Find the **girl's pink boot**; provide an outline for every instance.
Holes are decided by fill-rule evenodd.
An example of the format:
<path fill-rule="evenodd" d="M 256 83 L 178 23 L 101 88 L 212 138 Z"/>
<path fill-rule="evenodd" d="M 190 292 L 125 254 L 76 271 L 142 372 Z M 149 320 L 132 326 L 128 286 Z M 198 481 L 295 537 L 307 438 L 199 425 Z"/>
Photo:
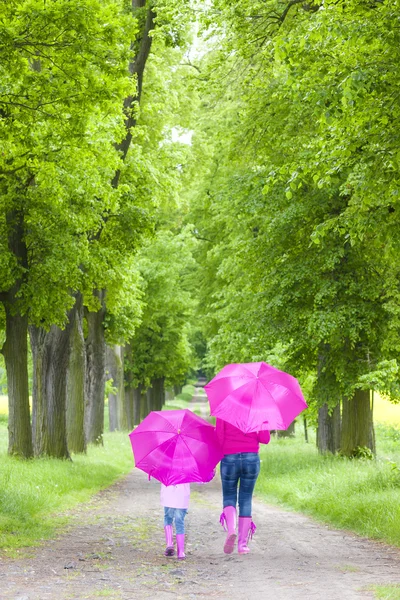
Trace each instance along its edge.
<path fill-rule="evenodd" d="M 186 558 L 184 551 L 185 539 L 185 534 L 176 534 L 177 550 L 177 559 L 182 560 Z"/>
<path fill-rule="evenodd" d="M 165 556 L 169 557 L 174 556 L 175 550 L 174 552 L 173 537 L 173 530 L 172 525 L 167 525 L 165 526 L 164 526 L 166 542 L 166 549 L 164 553 Z"/>

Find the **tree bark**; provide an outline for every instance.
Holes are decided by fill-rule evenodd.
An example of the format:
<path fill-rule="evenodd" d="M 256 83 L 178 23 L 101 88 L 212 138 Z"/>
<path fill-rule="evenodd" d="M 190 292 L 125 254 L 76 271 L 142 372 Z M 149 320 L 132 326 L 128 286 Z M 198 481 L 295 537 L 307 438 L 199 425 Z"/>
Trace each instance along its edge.
<path fill-rule="evenodd" d="M 307 420 L 305 416 L 303 418 L 304 434 L 305 438 L 305 442 L 308 443 L 309 439 L 308 437 L 308 433 Z"/>
<path fill-rule="evenodd" d="M 124 100 L 125 126 L 126 134 L 124 138 L 116 147 L 120 153 L 124 161 L 131 143 L 132 137 L 132 129 L 136 126 L 137 120 L 135 109 L 135 105 L 140 103 L 143 84 L 143 77 L 146 63 L 150 52 L 152 41 L 150 34 L 155 25 L 154 21 L 156 14 L 150 6 L 146 11 L 144 19 L 138 19 L 141 24 L 141 32 L 136 41 L 131 46 L 134 51 L 134 57 L 129 66 L 129 71 L 131 75 L 137 77 L 137 82 L 136 93 L 129 96 Z M 138 16 L 138 11 L 145 8 L 146 4 L 146 0 L 132 0 L 132 12 L 134 17 Z M 112 183 L 113 187 L 118 187 L 121 171 L 118 169 L 115 174 Z"/>
<path fill-rule="evenodd" d="M 105 381 L 106 349 L 104 333 L 105 299 L 105 290 L 96 290 L 94 293 L 100 301 L 100 309 L 95 312 L 85 311 L 88 332 L 85 340 L 86 362 L 85 403 L 85 435 L 87 443 L 91 443 L 99 445 L 103 445 L 104 417 Z"/>
<path fill-rule="evenodd" d="M 129 430 L 132 430 L 134 426 L 140 422 L 140 397 L 138 405 L 137 404 L 138 399 L 133 384 L 132 361 L 132 348 L 130 342 L 124 345 L 123 353 L 124 351 L 123 374 L 123 379 L 125 398 L 125 402 L 127 413 L 127 425 Z"/>
<path fill-rule="evenodd" d="M 17 296 L 25 279 L 28 266 L 27 250 L 24 237 L 24 216 L 22 212 L 15 210 L 9 212 L 6 216 L 8 239 L 8 248 L 16 259 L 20 271 L 12 287 L 7 291 L 1 292 L 1 300 L 4 304 L 6 320 L 6 339 L 1 350 L 4 356 L 7 375 L 9 411 L 8 420 L 9 443 L 8 454 L 29 458 L 33 456 L 32 436 L 30 418 L 28 366 L 28 320 L 26 315 L 22 315 L 19 309 Z"/>
<path fill-rule="evenodd" d="M 124 430 L 128 430 L 128 422 L 130 418 L 129 409 L 126 402 L 124 379 L 123 354 L 123 347 L 115 345 L 111 347 L 107 346 L 106 351 L 106 355 L 107 369 L 113 381 L 113 387 L 117 389 L 116 394 L 109 394 L 108 399 L 110 410 L 110 431 L 115 429 Z"/>
<path fill-rule="evenodd" d="M 28 364 L 28 347 L 27 343 L 28 331 L 28 321 L 27 316 L 13 315 L 9 306 L 5 306 L 6 317 L 6 340 L 2 349 L 5 361 L 7 375 L 8 397 L 8 431 L 9 435 L 8 454 L 29 458 L 33 456 L 32 434 L 30 418 Z"/>
<path fill-rule="evenodd" d="M 155 410 L 155 397 L 154 390 L 152 386 L 150 386 L 146 391 L 147 412 L 148 415 L 151 411 Z"/>
<path fill-rule="evenodd" d="M 286 430 L 277 430 L 277 433 L 279 438 L 286 437 L 293 437 L 295 434 L 295 422 L 294 420 Z"/>
<path fill-rule="evenodd" d="M 116 360 L 117 369 L 116 376 L 117 397 L 119 420 L 119 430 L 123 431 L 127 431 L 129 427 L 128 423 L 131 418 L 130 415 L 130 409 L 127 403 L 127 397 L 125 397 L 124 368 L 124 350 L 123 346 L 115 346 L 114 349 Z"/>
<path fill-rule="evenodd" d="M 118 413 L 117 400 L 116 395 L 109 393 L 108 396 L 108 400 L 109 422 L 109 432 L 113 432 L 118 430 Z"/>
<path fill-rule="evenodd" d="M 134 426 L 134 389 L 125 387 L 124 392 L 124 399 L 127 418 L 127 430 L 131 431 Z"/>
<path fill-rule="evenodd" d="M 67 326 L 62 330 L 58 327 L 53 325 L 48 332 L 42 328 L 34 326 L 29 326 L 33 359 L 33 424 L 34 452 L 36 456 L 44 455 L 59 458 L 70 458 L 67 442 L 66 415 L 67 370 L 69 365 L 71 331 L 73 327 L 75 314 L 75 307 L 69 312 Z"/>
<path fill-rule="evenodd" d="M 75 313 L 73 325 L 71 333 L 71 349 L 67 375 L 67 408 L 66 412 L 67 428 L 67 442 L 69 451 L 75 453 L 86 453 L 86 442 L 84 428 L 85 386 L 85 374 L 86 368 L 85 345 L 83 330 L 83 301 L 82 294 L 78 293 L 76 297 L 76 303 L 74 309 Z"/>
<path fill-rule="evenodd" d="M 118 405 L 117 398 L 117 394 L 110 392 L 108 394 L 109 427 L 110 433 L 119 429 Z M 106 345 L 106 380 L 111 382 L 112 387 L 116 386 L 115 380 L 116 378 L 116 368 L 115 359 L 114 348 Z"/>
<path fill-rule="evenodd" d="M 182 385 L 174 385 L 173 387 L 175 396 L 180 395 L 178 394 L 182 393 Z"/>
<path fill-rule="evenodd" d="M 149 413 L 148 404 L 148 400 L 147 391 L 143 388 L 141 389 L 140 398 L 140 420 L 142 421 Z"/>
<path fill-rule="evenodd" d="M 342 428 L 341 441 L 341 453 L 345 456 L 355 456 L 362 455 L 358 449 L 367 448 L 375 454 L 375 440 L 373 424 L 373 419 L 371 402 L 369 390 L 356 390 L 354 397 L 350 400 L 343 400 Z"/>
<path fill-rule="evenodd" d="M 340 449 L 340 404 L 338 404 L 330 414 L 328 406 L 329 405 L 325 404 L 319 408 L 318 415 L 317 440 L 317 445 L 319 453 L 324 454 L 328 452 L 334 454 Z"/>
<path fill-rule="evenodd" d="M 132 390 L 133 394 L 133 426 L 135 426 L 139 424 L 141 420 L 141 403 L 142 391 L 142 387 L 140 384 L 139 387 Z"/>
<path fill-rule="evenodd" d="M 157 378 L 152 381 L 153 392 L 154 394 L 154 402 L 155 410 L 161 411 L 163 406 L 165 402 L 165 397 L 164 382 L 165 380 L 162 376 L 161 378 Z"/>

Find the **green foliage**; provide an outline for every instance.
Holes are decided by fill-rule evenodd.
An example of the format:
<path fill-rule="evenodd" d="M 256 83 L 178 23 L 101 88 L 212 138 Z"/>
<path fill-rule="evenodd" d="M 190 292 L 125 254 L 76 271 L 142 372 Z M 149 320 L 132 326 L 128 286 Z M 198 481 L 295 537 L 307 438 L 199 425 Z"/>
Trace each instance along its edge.
<path fill-rule="evenodd" d="M 352 455 L 352 459 L 353 458 L 368 460 L 372 460 L 374 459 L 374 455 L 370 448 L 362 446 L 357 446 L 354 450 Z"/>
<path fill-rule="evenodd" d="M 400 114 L 398 69 L 392 61 L 399 51 L 399 33 L 393 24 L 400 9 L 398 2 L 375 5 L 329 2 L 321 8 L 288 4 L 286 12 L 276 1 L 235 3 L 215 0 L 203 21 L 212 50 L 204 56 L 201 66 L 203 84 L 194 138 L 198 177 L 188 192 L 192 207 L 190 217 L 200 242 L 196 256 L 201 268 L 199 291 L 202 329 L 207 342 L 206 366 L 209 372 L 229 362 L 268 360 L 278 343 L 284 350 L 283 368 L 303 380 L 314 375 L 309 399 L 334 406 L 341 397 L 351 397 L 356 389 L 380 389 L 397 401 L 397 374 L 399 355 L 398 283 L 400 272 L 395 227 L 400 214 L 397 202 L 400 181 L 396 147 Z"/>
<path fill-rule="evenodd" d="M 130 49 L 130 40 L 136 35 L 136 21 L 123 12 L 122 4 L 114 1 L 59 0 L 45 4 L 31 0 L 19 0 L 11 4 L 3 3 L 0 9 L 0 46 L 2 93 L 0 99 L 0 133 L 3 143 L 0 159 L 0 225 L 1 253 L 5 268 L 1 270 L 0 289 L 7 292 L 19 277 L 18 310 L 29 313 L 31 322 L 46 326 L 64 323 L 66 310 L 74 302 L 70 292 L 90 285 L 90 239 L 98 234 L 106 214 L 115 210 L 120 200 L 118 192 L 112 188 L 111 181 L 120 161 L 113 146 L 123 133 L 122 101 L 124 97 L 133 91 L 134 84 L 126 70 Z M 8 235 L 18 221 L 21 228 L 21 238 L 28 250 L 26 267 L 18 263 L 7 247 Z"/>
<path fill-rule="evenodd" d="M 133 375 L 136 385 L 141 383 L 147 386 L 153 378 L 165 377 L 167 385 L 182 383 L 193 361 L 192 351 L 189 340 L 194 303 L 191 293 L 191 272 L 195 266 L 191 251 L 194 243 L 189 231 L 184 230 L 176 234 L 168 230 L 160 229 L 149 243 L 145 245 L 138 256 L 138 265 L 143 279 L 144 295 L 144 304 L 142 321 L 131 341 L 132 349 L 132 363 L 129 367 Z"/>

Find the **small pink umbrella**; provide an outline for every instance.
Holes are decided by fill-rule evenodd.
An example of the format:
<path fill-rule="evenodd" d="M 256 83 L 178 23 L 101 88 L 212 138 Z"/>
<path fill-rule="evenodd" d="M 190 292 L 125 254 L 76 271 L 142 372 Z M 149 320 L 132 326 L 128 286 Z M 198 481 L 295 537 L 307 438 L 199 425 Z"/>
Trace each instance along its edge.
<path fill-rule="evenodd" d="M 225 366 L 204 388 L 209 400 L 211 415 L 230 423 L 245 433 L 263 430 L 282 430 L 287 429 L 293 420 L 307 407 L 298 382 L 294 377 L 263 362 L 231 364 Z"/>
<path fill-rule="evenodd" d="M 129 434 L 135 461 L 135 466 L 166 485 L 172 485 L 195 482 L 204 483 L 213 479 L 215 466 L 222 460 L 223 454 L 216 436 L 215 429 L 212 425 L 188 409 L 165 411 L 153 411 Z"/>

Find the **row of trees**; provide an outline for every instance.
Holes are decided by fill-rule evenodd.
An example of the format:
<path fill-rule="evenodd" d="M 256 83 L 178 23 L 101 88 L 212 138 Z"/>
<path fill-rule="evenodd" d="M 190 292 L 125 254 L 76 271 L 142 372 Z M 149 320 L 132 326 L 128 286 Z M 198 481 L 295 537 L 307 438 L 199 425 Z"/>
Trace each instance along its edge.
<path fill-rule="evenodd" d="M 352 455 L 365 447 L 375 451 L 370 390 L 380 390 L 398 401 L 399 315 L 400 267 L 398 245 L 400 170 L 398 136 L 400 115 L 399 2 L 352 0 L 348 1 L 302 2 L 214 0 L 202 23 L 212 52 L 205 53 L 200 66 L 201 99 L 198 108 L 198 134 L 193 137 L 202 173 L 190 186 L 191 214 L 200 242 L 196 257 L 202 268 L 199 290 L 204 335 L 208 342 L 207 364 L 212 371 L 229 362 L 266 360 L 297 375 L 308 393 L 318 427 L 318 449 Z"/>
<path fill-rule="evenodd" d="M 298 376 L 305 390 L 318 431 L 318 449 L 352 455 L 365 447 L 375 451 L 370 390 L 379 390 L 398 400 L 399 308 L 399 257 L 397 238 L 399 199 L 399 1 L 331 0 L 315 4 L 298 0 L 214 0 L 204 3 L 158 0 L 55 0 L 51 4 L 22 0 L 0 7 L 0 133 L 3 143 L 0 158 L 0 303 L 9 399 L 9 453 L 25 456 L 46 454 L 65 457 L 103 439 L 105 372 L 114 382 L 110 402 L 110 427 L 126 429 L 138 422 L 149 408 L 161 408 L 165 386 L 181 383 L 197 352 L 210 375 L 228 362 L 265 360 Z M 29 405 L 28 331 L 33 361 L 32 424 Z M 172 141 L 180 126 L 192 131 L 192 145 Z M 195 20 L 201 35 L 189 52 L 191 23 Z M 192 325 L 195 312 L 202 331 Z"/>
<path fill-rule="evenodd" d="M 138 387 L 156 389 L 158 379 L 180 384 L 193 359 L 188 345 L 190 312 L 185 274 L 192 261 L 188 244 L 181 256 L 178 250 L 187 235 L 170 217 L 177 208 L 185 146 L 172 142 L 171 127 L 184 123 L 188 111 L 182 79 L 187 66 L 181 65 L 188 38 L 189 3 L 137 0 L 130 2 L 110 0 L 56 0 L 50 3 L 21 0 L 0 6 L 0 135 L 2 142 L 0 167 L 0 328 L 4 330 L 2 350 L 6 366 L 9 403 L 9 453 L 26 457 L 45 455 L 67 458 L 71 452 L 84 451 L 87 443 L 102 443 L 107 341 L 110 371 L 125 352 L 129 366 L 125 382 L 127 394 L 120 393 L 111 420 L 118 429 L 133 425 L 134 417 L 132 390 Z M 32 422 L 29 403 L 28 332 L 32 357 Z M 175 281 L 171 291 L 171 270 Z M 150 338 L 153 355 L 148 352 Z"/>

